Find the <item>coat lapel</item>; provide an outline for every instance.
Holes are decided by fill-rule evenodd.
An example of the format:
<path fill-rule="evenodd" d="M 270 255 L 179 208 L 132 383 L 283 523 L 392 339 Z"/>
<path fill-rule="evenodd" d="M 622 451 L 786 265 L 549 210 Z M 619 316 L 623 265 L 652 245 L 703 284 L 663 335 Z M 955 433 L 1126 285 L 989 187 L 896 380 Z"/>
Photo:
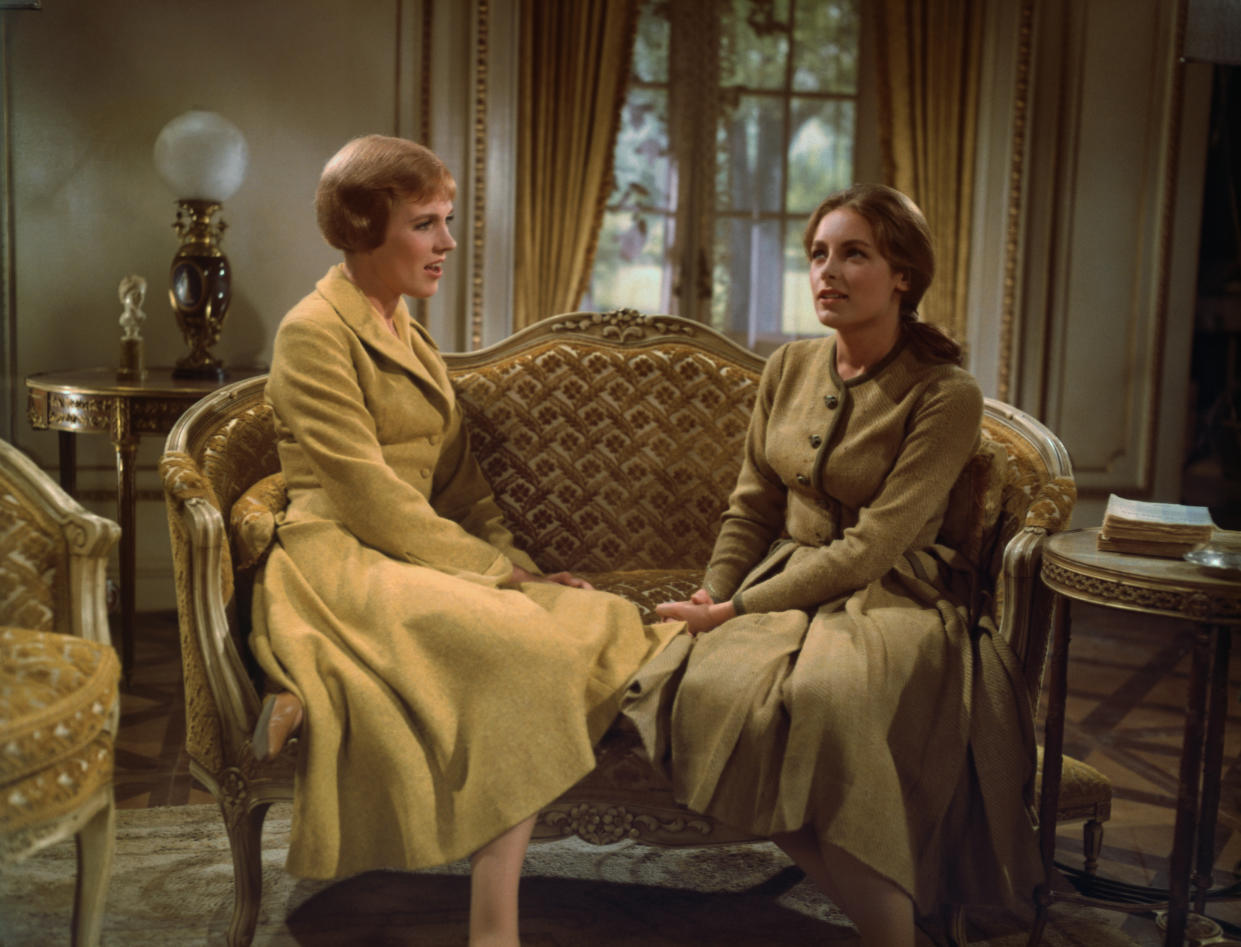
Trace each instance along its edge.
<path fill-rule="evenodd" d="M 452 412 L 453 393 L 446 369 L 431 338 L 410 316 L 403 300 L 399 302 L 394 320 L 402 337 L 395 336 L 382 325 L 369 302 L 357 287 L 343 275 L 339 263 L 317 284 L 317 290 L 325 297 L 349 327 L 370 350 L 396 364 L 412 376 L 426 391 L 430 399 L 446 417 Z"/>

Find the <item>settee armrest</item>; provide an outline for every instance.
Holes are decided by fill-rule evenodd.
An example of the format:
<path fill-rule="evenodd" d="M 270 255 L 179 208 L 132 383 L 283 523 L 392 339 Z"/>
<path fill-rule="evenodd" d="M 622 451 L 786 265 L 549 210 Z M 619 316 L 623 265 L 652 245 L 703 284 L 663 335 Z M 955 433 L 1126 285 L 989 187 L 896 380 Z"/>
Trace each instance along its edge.
<path fill-rule="evenodd" d="M 1038 696 L 1049 637 L 1052 597 L 1040 582 L 1043 546 L 1048 536 L 1067 528 L 1076 498 L 1076 488 L 1072 477 L 1057 476 L 1042 485 L 1028 507 L 1020 529 L 1005 546 L 1001 576 L 999 630 L 1018 656 L 1024 669 L 1028 692 L 1034 700 Z"/>
<path fill-rule="evenodd" d="M 175 568 L 186 573 L 178 578 L 178 607 L 182 612 L 182 625 L 189 619 L 205 675 L 220 722 L 222 739 L 227 749 L 234 752 L 247 737 L 259 711 L 260 701 L 232 635 L 227 606 L 232 594 L 232 565 L 227 553 L 223 519 L 211 497 L 210 488 L 188 455 L 168 452 L 160 462 L 173 534 Z M 183 649 L 192 643 L 182 640 Z"/>

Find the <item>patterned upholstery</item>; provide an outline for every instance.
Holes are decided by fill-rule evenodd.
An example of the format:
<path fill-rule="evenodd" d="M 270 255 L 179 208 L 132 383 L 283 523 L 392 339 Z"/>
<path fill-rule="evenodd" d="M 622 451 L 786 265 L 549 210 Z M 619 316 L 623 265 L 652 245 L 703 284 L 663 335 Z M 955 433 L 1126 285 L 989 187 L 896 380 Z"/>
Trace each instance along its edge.
<path fill-rule="evenodd" d="M 115 736 L 119 712 L 120 663 L 109 642 L 105 603 L 107 559 L 121 532 L 115 523 L 88 512 L 65 494 L 41 469 L 12 446 L 0 440 L 0 861 L 15 862 L 42 848 L 74 836 L 77 840 L 78 874 L 72 930 L 74 944 L 97 944 L 112 857 L 114 808 L 112 784 Z"/>
<path fill-rule="evenodd" d="M 63 543 L 58 541 L 55 523 L 46 513 L 32 507 L 13 492 L 5 491 L 0 498 L 0 609 L 12 623 L 31 629 L 52 630 L 57 607 L 55 577 L 67 574 L 67 552 Z M 68 588 L 62 584 L 59 591 L 64 595 Z"/>
<path fill-rule="evenodd" d="M 111 646 L 57 633 L 5 626 L 0 628 L 0 763 L 0 858 L 12 862 L 42 847 L 44 833 L 111 784 L 113 767 L 113 721 L 118 704 L 119 662 Z"/>
<path fill-rule="evenodd" d="M 758 370 L 685 341 L 605 350 L 589 339 L 559 339 L 453 374 L 476 454 L 519 544 L 547 571 L 603 572 L 660 569 L 702 569 L 710 554 L 719 520 L 740 466 L 742 442 L 757 387 Z"/>
<path fill-rule="evenodd" d="M 478 460 L 517 539 L 546 571 L 571 570 L 636 602 L 651 619 L 654 603 L 685 597 L 697 588 L 740 463 L 747 424 L 763 361 L 710 329 L 680 318 L 621 313 L 554 316 L 478 353 L 445 355 Z M 193 772 L 219 799 L 236 857 L 239 894 L 229 941 L 247 944 L 257 915 L 261 884 L 259 841 L 263 813 L 273 800 L 291 798 L 296 740 L 275 760 L 258 764 L 249 746 L 263 684 L 248 656 L 250 588 L 286 499 L 261 377 L 227 386 L 192 407 L 171 431 L 161 463 L 173 540 L 187 705 L 187 744 Z M 1073 502 L 1071 467 L 1059 441 L 1037 421 L 1006 405 L 988 401 L 982 445 L 955 485 L 942 537 L 978 563 L 985 601 L 1025 662 L 1032 701 L 1038 698 L 1048 613 L 1036 574 L 1044 536 L 1067 525 Z M 666 845 L 736 839 L 727 829 L 676 805 L 665 782 L 636 754 L 634 736 L 617 727 L 599 745 L 597 770 L 538 815 L 537 837 L 572 834 L 600 843 L 630 837 Z"/>

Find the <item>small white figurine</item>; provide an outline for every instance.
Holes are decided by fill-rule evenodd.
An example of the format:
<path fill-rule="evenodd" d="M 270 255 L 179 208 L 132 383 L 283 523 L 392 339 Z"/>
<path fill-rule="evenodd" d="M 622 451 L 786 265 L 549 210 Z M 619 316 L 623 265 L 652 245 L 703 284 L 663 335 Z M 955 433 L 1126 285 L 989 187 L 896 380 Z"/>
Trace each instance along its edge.
<path fill-rule="evenodd" d="M 118 370 L 118 380 L 141 383 L 147 375 L 140 324 L 147 318 L 141 307 L 145 297 L 147 286 L 145 279 L 137 274 L 129 274 L 122 279 L 118 288 L 118 296 L 124 307 L 119 322 L 122 329 L 120 363 Z"/>
<path fill-rule="evenodd" d="M 145 279 L 137 274 L 129 274 L 121 280 L 118 290 L 119 299 L 125 305 L 119 321 L 123 331 L 122 341 L 141 340 L 141 323 L 147 318 L 141 307 L 144 301 L 147 287 Z"/>

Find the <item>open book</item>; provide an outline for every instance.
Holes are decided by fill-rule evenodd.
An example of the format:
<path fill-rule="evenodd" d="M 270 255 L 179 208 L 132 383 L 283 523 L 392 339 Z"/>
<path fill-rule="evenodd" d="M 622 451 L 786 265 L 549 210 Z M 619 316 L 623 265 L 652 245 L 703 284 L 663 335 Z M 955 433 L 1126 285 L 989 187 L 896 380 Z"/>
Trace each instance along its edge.
<path fill-rule="evenodd" d="M 1112 494 L 1109 498 L 1097 543 L 1098 549 L 1134 554 L 1180 558 L 1194 547 L 1211 539 L 1216 527 L 1207 508 L 1127 499 Z"/>

